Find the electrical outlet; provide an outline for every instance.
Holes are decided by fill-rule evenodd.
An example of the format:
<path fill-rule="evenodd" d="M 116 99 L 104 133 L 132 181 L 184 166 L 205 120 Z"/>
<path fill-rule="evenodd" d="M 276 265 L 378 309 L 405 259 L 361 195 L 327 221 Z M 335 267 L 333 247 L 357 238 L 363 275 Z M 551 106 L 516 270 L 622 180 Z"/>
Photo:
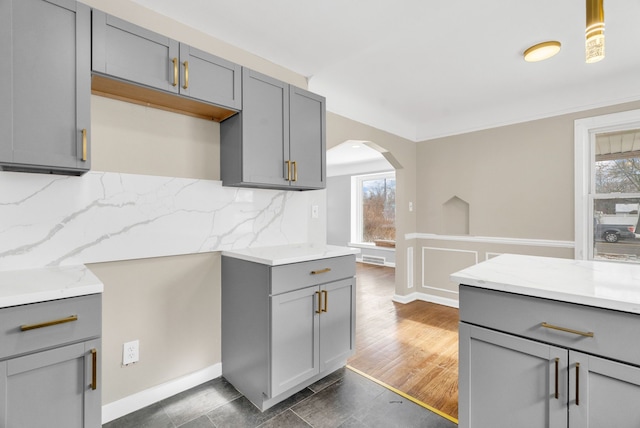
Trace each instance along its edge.
<path fill-rule="evenodd" d="M 123 352 L 122 365 L 128 365 L 139 361 L 139 339 L 134 341 L 128 342 L 123 344 Z"/>
<path fill-rule="evenodd" d="M 317 205 L 312 205 L 311 210 L 311 214 L 312 218 L 316 219 L 319 218 L 319 206 Z"/>

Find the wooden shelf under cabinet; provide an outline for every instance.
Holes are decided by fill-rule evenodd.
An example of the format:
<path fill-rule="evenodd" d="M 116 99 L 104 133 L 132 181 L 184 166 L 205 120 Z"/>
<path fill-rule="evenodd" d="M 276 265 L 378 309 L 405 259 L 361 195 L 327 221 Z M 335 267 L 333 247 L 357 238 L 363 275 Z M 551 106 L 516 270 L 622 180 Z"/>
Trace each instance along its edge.
<path fill-rule="evenodd" d="M 200 102 L 177 95 L 167 93 L 126 82 L 94 74 L 92 77 L 92 94 L 114 99 L 182 114 L 213 121 L 220 122 L 236 114 L 236 111 L 227 109 L 217 106 Z"/>

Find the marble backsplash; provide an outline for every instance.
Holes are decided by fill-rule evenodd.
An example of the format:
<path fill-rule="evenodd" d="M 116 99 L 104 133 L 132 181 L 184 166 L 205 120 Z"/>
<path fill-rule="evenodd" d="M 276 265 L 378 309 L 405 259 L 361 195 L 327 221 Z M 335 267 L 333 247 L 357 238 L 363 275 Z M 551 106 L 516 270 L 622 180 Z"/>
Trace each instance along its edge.
<path fill-rule="evenodd" d="M 0 172 L 0 270 L 5 270 L 90 263 L 206 252 L 274 245 L 309 242 L 314 234 L 309 213 L 311 204 L 317 204 L 320 191 L 306 192 L 229 188 L 216 181 L 102 172 L 90 172 L 81 177 L 7 172 Z"/>

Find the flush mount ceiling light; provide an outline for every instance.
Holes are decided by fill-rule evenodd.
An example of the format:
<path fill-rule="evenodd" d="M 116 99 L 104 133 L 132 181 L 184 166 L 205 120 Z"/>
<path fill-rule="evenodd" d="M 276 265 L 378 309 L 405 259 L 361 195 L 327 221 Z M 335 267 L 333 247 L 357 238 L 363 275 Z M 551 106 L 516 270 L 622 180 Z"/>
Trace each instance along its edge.
<path fill-rule="evenodd" d="M 603 59 L 605 55 L 605 50 L 604 27 L 605 27 L 604 18 L 603 0 L 586 0 L 586 21 L 585 40 L 586 63 L 592 63 L 597 62 Z"/>
<path fill-rule="evenodd" d="M 530 47 L 524 53 L 524 60 L 528 62 L 536 62 L 548 59 L 555 55 L 560 51 L 561 43 L 557 41 L 549 41 L 540 43 Z"/>

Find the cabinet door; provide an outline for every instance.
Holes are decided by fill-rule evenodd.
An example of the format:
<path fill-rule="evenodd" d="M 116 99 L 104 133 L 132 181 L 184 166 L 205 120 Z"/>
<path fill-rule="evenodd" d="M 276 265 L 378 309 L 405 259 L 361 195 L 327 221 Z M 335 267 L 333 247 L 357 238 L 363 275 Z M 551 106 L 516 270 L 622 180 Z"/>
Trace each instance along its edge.
<path fill-rule="evenodd" d="M 640 426 L 640 368 L 577 352 L 570 351 L 569 380 L 569 427 L 574 428 L 593 428 L 604 427 L 619 428 Z"/>
<path fill-rule="evenodd" d="M 242 95 L 243 99 L 242 108 L 242 182 L 251 183 L 281 187 L 289 185 L 287 163 L 289 159 L 289 86 L 285 83 L 245 68 L 242 69 Z"/>
<path fill-rule="evenodd" d="M 320 371 L 324 370 L 346 360 L 354 352 L 355 322 L 355 278 L 348 279 L 334 282 L 321 286 L 322 307 L 319 319 L 320 323 Z"/>
<path fill-rule="evenodd" d="M 181 43 L 180 48 L 180 94 L 207 102 L 235 109 L 241 109 L 241 69 L 239 65 Z"/>
<path fill-rule="evenodd" d="M 293 187 L 309 189 L 324 188 L 326 184 L 326 131 L 325 98 L 321 96 L 299 88 L 290 86 L 290 160 L 295 163 Z"/>
<path fill-rule="evenodd" d="M 567 350 L 466 324 L 461 322 L 459 338 L 460 343 L 459 362 L 459 427 L 464 428 L 474 427 L 478 428 L 547 427 L 552 428 L 567 427 L 567 374 L 568 354 Z"/>
<path fill-rule="evenodd" d="M 31 167 L 41 170 L 72 171 L 85 171 L 89 169 L 90 109 L 90 10 L 87 6 L 71 0 L 4 0 L 0 4 L 0 71 L 1 78 L 0 91 L 0 164 L 14 168 Z M 85 130 L 86 156 L 83 161 L 83 130 Z"/>
<path fill-rule="evenodd" d="M 97 10 L 93 10 L 92 69 L 97 72 L 168 92 L 178 93 L 180 75 L 179 52 L 179 42 L 145 29 Z"/>
<path fill-rule="evenodd" d="M 0 427 L 63 427 L 67 428 L 98 427 L 101 423 L 101 401 L 99 383 L 94 391 L 91 385 L 94 367 L 91 348 L 99 352 L 99 339 L 36 353 L 6 361 L 0 363 Z M 96 377 L 100 376 L 100 368 L 95 366 Z"/>
<path fill-rule="evenodd" d="M 319 357 L 318 353 L 319 343 L 318 307 L 320 294 L 317 287 L 310 287 L 282 294 L 271 297 L 271 388 L 271 398 L 295 386 L 319 373 Z"/>

